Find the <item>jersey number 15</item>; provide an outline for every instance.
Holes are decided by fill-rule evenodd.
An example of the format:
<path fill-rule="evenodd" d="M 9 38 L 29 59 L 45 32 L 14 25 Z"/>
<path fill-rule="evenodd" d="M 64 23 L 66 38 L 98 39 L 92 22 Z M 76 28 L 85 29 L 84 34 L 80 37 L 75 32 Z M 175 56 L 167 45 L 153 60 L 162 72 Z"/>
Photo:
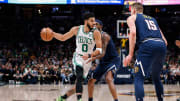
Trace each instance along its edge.
<path fill-rule="evenodd" d="M 154 22 L 155 21 L 149 20 L 145 20 L 150 31 L 151 30 L 157 30 L 157 28 Z"/>

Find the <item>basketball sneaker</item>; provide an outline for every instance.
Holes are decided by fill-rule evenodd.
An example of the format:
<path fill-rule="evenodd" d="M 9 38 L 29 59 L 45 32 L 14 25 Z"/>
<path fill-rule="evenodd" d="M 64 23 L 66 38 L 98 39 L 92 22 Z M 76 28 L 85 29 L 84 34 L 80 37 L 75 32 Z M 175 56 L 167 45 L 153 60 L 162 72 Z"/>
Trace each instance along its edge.
<path fill-rule="evenodd" d="M 58 101 L 65 101 L 65 99 L 64 99 L 60 96 L 55 100 Z"/>

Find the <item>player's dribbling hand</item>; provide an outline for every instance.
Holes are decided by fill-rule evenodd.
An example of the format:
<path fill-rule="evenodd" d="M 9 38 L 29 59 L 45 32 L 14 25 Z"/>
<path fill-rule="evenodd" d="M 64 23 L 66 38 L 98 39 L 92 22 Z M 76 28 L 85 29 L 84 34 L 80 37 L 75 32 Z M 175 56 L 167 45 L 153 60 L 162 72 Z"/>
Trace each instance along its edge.
<path fill-rule="evenodd" d="M 85 54 L 81 57 L 85 60 L 89 59 L 88 58 L 88 54 Z"/>
<path fill-rule="evenodd" d="M 180 48 L 180 40 L 176 40 L 175 42 L 176 46 Z"/>
<path fill-rule="evenodd" d="M 124 60 L 123 62 L 123 66 L 126 67 L 130 65 L 132 58 L 131 54 L 130 56 L 129 54 Z"/>

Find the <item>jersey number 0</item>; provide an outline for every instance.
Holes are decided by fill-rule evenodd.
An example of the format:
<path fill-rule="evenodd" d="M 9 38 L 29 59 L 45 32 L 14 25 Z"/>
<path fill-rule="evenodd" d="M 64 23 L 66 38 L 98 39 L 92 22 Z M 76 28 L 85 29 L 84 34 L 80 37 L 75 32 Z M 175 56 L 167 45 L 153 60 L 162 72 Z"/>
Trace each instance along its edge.
<path fill-rule="evenodd" d="M 86 44 L 82 44 L 82 50 L 83 52 L 87 52 L 88 50 L 88 45 Z"/>

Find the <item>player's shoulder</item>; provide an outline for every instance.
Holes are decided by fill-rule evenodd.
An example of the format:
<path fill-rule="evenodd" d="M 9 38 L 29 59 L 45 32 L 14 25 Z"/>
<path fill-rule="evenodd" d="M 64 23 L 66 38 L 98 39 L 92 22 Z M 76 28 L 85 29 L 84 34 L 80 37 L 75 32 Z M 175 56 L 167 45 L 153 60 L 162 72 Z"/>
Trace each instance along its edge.
<path fill-rule="evenodd" d="M 110 40 L 111 37 L 110 36 L 107 32 L 102 32 L 102 37 L 103 39 Z"/>
<path fill-rule="evenodd" d="M 80 27 L 79 26 L 75 26 L 71 28 L 70 32 L 73 32 L 76 36 Z"/>
<path fill-rule="evenodd" d="M 102 35 L 106 37 L 110 37 L 110 35 L 108 33 L 103 31 L 102 34 Z"/>
<path fill-rule="evenodd" d="M 73 26 L 71 29 L 75 31 L 75 30 L 79 30 L 80 26 Z"/>

